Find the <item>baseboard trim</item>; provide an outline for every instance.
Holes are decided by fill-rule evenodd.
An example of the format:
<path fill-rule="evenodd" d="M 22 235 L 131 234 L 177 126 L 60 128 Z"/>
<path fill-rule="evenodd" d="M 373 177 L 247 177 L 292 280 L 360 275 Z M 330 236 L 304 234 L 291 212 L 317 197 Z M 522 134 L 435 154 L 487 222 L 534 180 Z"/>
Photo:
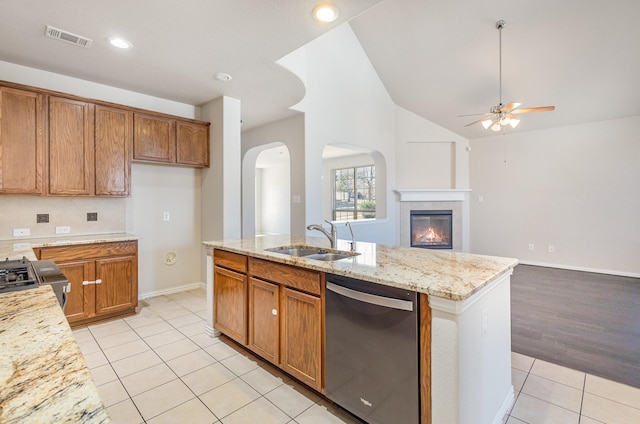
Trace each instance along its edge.
<path fill-rule="evenodd" d="M 513 386 L 511 386 L 506 398 L 504 399 L 503 403 L 497 413 L 492 422 L 492 424 L 501 424 L 504 422 L 505 418 L 510 411 L 515 401 L 515 395 Z"/>
<path fill-rule="evenodd" d="M 562 265 L 529 261 L 523 260 L 519 260 L 519 264 L 551 268 L 560 269 L 579 271 L 602 274 L 619 276 L 635 278 L 640 278 L 640 273 L 636 273 L 620 271 L 598 269 L 594 268 L 583 267 L 566 265 Z"/>
<path fill-rule="evenodd" d="M 199 288 L 206 289 L 205 283 L 201 282 L 196 282 L 188 284 L 179 286 L 168 289 L 155 291 L 139 294 L 138 299 L 141 300 L 148 298 L 164 295 L 168 295 L 191 290 L 197 289 Z"/>

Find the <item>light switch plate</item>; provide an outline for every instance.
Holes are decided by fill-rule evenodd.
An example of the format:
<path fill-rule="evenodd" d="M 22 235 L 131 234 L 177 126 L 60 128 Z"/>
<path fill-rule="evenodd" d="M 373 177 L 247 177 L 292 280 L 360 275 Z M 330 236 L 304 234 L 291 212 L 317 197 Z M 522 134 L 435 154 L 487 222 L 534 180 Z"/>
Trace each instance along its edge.
<path fill-rule="evenodd" d="M 68 234 L 71 232 L 70 227 L 71 226 L 56 226 L 56 234 Z"/>
<path fill-rule="evenodd" d="M 30 228 L 14 228 L 13 231 L 13 237 L 23 237 L 30 236 Z"/>

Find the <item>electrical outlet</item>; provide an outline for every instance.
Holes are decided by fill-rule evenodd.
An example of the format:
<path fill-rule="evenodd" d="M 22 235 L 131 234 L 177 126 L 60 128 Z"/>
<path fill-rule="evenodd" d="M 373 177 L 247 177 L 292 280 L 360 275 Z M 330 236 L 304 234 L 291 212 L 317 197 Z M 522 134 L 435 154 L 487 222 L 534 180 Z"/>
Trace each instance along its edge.
<path fill-rule="evenodd" d="M 37 217 L 36 222 L 39 223 L 49 223 L 49 214 L 37 214 Z"/>
<path fill-rule="evenodd" d="M 552 244 L 548 245 L 548 252 L 550 253 L 554 253 L 554 245 L 550 245 Z"/>
<path fill-rule="evenodd" d="M 168 212 L 164 212 L 163 215 L 163 221 L 170 221 L 170 213 Z"/>
<path fill-rule="evenodd" d="M 533 243 L 530 243 L 528 246 L 529 251 L 534 251 L 535 249 L 535 247 Z"/>
<path fill-rule="evenodd" d="M 94 212 L 95 213 L 87 213 L 87 221 L 97 221 L 98 219 L 98 214 Z"/>
<path fill-rule="evenodd" d="M 13 237 L 23 237 L 30 236 L 30 228 L 14 228 L 13 231 Z"/>
<path fill-rule="evenodd" d="M 56 234 L 68 234 L 71 232 L 70 227 L 71 226 L 56 226 L 55 230 L 56 232 Z"/>

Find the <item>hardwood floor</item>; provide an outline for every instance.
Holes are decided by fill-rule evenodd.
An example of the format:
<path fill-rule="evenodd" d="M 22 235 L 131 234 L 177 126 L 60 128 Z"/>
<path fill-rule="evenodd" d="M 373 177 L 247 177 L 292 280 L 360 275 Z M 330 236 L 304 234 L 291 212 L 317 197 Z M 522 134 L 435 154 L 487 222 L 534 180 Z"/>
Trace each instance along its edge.
<path fill-rule="evenodd" d="M 640 279 L 584 272 L 524 265 L 518 265 L 515 269 L 511 282 L 512 350 L 520 353 L 640 388 Z"/>

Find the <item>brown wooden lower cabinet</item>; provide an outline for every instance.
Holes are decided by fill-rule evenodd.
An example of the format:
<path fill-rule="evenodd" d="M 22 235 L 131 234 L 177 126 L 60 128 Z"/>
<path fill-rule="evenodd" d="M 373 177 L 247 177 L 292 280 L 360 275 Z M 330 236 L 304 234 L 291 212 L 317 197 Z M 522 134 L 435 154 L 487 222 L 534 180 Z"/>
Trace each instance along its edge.
<path fill-rule="evenodd" d="M 214 266 L 214 297 L 215 301 L 214 314 L 214 326 L 229 337 L 243 345 L 247 345 L 247 275 L 226 269 L 219 266 Z"/>
<path fill-rule="evenodd" d="M 277 366 L 280 364 L 280 330 L 279 326 L 280 320 L 280 289 L 279 285 L 271 283 L 254 278 L 249 278 L 249 296 L 248 347 L 256 353 Z"/>
<path fill-rule="evenodd" d="M 214 326 L 227 336 L 241 343 L 261 357 L 279 367 L 302 382 L 319 391 L 323 391 L 323 314 L 322 273 L 218 250 L 214 250 Z"/>
<path fill-rule="evenodd" d="M 280 352 L 282 369 L 317 390 L 322 390 L 322 303 L 320 297 L 293 290 L 287 287 L 283 287 L 281 293 L 281 345 Z"/>
<path fill-rule="evenodd" d="M 67 294 L 67 304 L 64 312 L 70 324 L 77 325 L 121 315 L 134 313 L 138 303 L 138 278 L 137 241 L 98 243 L 92 244 L 49 247 L 35 249 L 36 256 L 40 259 L 50 259 L 56 263 L 69 281 L 71 289 Z"/>

